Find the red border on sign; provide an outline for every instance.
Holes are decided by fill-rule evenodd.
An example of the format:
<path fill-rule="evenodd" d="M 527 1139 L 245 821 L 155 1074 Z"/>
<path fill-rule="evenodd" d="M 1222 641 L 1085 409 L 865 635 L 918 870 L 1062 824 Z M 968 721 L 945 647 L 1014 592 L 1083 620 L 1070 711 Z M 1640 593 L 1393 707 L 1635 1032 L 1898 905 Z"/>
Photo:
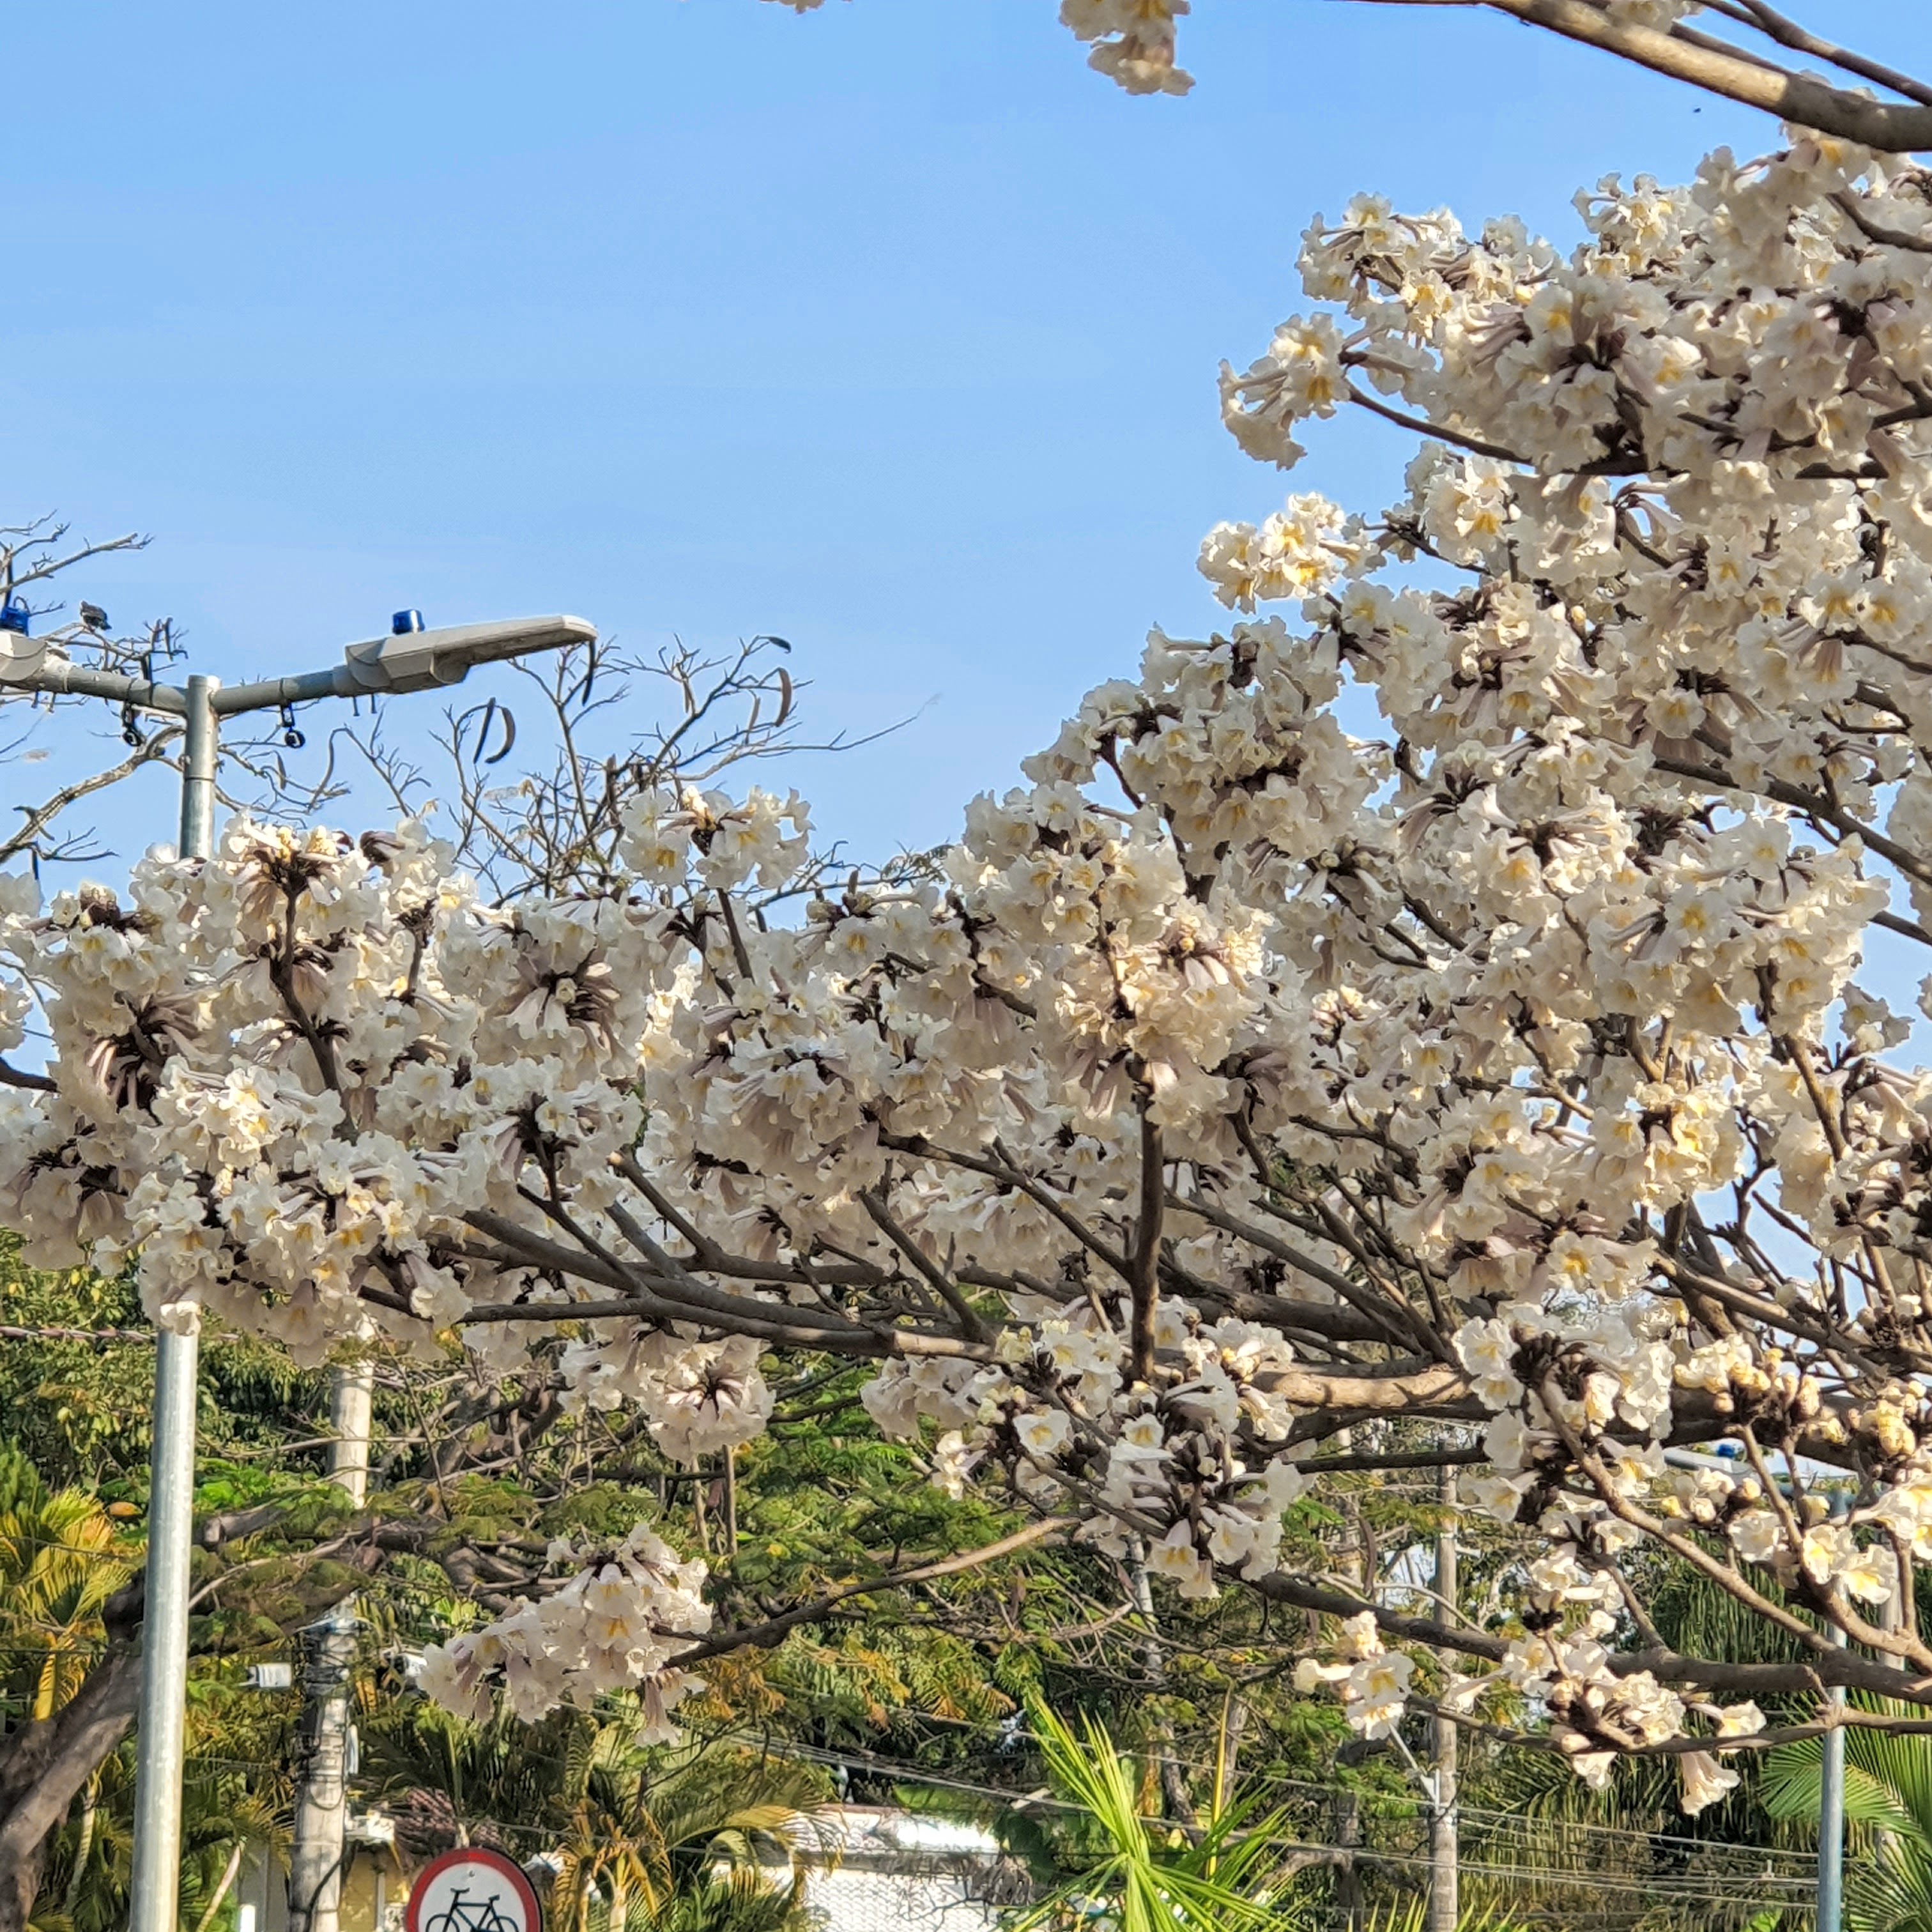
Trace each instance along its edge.
<path fill-rule="evenodd" d="M 525 1873 L 508 1857 L 493 1850 L 482 1847 L 457 1847 L 436 1856 L 412 1878 L 405 1916 L 406 1932 L 424 1932 L 419 1922 L 419 1908 L 427 1896 L 428 1882 L 448 1867 L 460 1863 L 482 1865 L 508 1879 L 522 1894 L 530 1932 L 541 1932 L 543 1916 L 537 1894 Z"/>

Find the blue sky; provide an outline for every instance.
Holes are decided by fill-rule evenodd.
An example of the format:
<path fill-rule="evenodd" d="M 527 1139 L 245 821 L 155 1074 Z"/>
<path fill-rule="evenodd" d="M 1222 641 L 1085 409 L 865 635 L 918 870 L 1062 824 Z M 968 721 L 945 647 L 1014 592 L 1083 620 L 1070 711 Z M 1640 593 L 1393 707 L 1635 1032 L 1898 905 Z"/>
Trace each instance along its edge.
<path fill-rule="evenodd" d="M 75 582 L 117 620 L 172 614 L 202 668 L 232 680 L 326 663 L 406 604 L 438 622 L 564 608 L 638 646 L 779 632 L 794 642 L 814 724 L 862 732 L 916 711 L 915 722 L 868 749 L 792 770 L 826 829 L 870 854 L 949 837 L 974 791 L 1006 784 L 1090 684 L 1132 669 L 1148 625 L 1198 635 L 1220 617 L 1192 567 L 1198 537 L 1218 518 L 1265 514 L 1289 482 L 1240 458 L 1216 421 L 1216 364 L 1250 358 L 1300 298 L 1293 263 L 1303 226 L 1363 186 L 1476 220 L 1511 211 L 1567 242 L 1573 190 L 1612 170 L 1682 178 L 1708 147 L 1771 146 L 1767 122 L 1492 17 L 1296 0 L 1199 0 L 1183 46 L 1198 85 L 1187 100 L 1132 100 L 1088 71 L 1048 0 L 836 0 L 806 18 L 754 0 L 610 0 L 609 4 L 140 5 L 77 1 L 10 22 L 12 296 L 2 312 L 6 521 L 56 510 L 90 536 L 138 527 L 153 545 Z M 1376 424 L 1320 425 L 1293 484 L 1373 508 L 1394 493 L 1406 441 Z M 1932 11 L 1913 0 L 1819 0 L 1808 19 L 1922 72 L 1932 68 Z M 124 854 L 170 832 L 171 785 L 151 776 L 96 814 Z M 392 733 L 428 725 L 435 699 L 392 706 Z M 46 766 L 8 774 L 17 799 Z"/>

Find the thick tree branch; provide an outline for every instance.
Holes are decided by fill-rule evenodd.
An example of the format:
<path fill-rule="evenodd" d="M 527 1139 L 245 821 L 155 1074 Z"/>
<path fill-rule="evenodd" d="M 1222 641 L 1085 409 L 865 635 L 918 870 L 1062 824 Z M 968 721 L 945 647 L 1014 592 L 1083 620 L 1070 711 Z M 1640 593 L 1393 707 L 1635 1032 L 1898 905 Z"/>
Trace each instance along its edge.
<path fill-rule="evenodd" d="M 1798 124 L 1892 154 L 1932 150 L 1932 106 L 1878 101 L 1736 52 L 1724 52 L 1601 11 L 1584 0 L 1473 0 L 1523 22 L 1615 55 L 1638 65 Z"/>

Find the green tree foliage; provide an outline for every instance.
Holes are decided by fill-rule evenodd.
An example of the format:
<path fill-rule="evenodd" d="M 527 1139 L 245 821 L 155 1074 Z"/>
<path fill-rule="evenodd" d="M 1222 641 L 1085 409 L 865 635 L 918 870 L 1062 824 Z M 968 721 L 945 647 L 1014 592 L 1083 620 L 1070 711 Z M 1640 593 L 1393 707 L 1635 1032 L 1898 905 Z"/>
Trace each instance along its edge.
<path fill-rule="evenodd" d="M 88 1486 L 107 1501 L 145 1504 L 152 1417 L 153 1364 L 146 1322 L 130 1280 L 74 1270 L 46 1274 L 21 1268 L 15 1238 L 0 1234 L 0 1324 L 16 1332 L 0 1349 L 0 1438 L 22 1452 L 49 1485 Z M 285 1356 L 250 1339 L 213 1334 L 203 1353 L 197 1426 L 204 1480 L 225 1480 L 244 1490 L 265 1480 L 265 1466 L 291 1438 L 290 1424 L 326 1412 L 325 1377 L 295 1369 Z M 293 1458 L 293 1467 L 318 1474 L 322 1467 L 318 1449 Z"/>
<path fill-rule="evenodd" d="M 64 1706 L 78 1690 L 104 1638 L 102 1606 L 129 1580 L 139 1553 L 96 1496 L 77 1486 L 50 1492 L 30 1461 L 16 1447 L 0 1447 L 0 1708 L 9 1721 L 46 1720 Z"/>
<path fill-rule="evenodd" d="M 1846 1866 L 1846 1913 L 1852 1932 L 1932 1932 L 1932 1738 L 1852 1728 L 1845 1732 L 1844 1811 L 1853 1843 Z M 1814 1739 L 1770 1753 L 1761 1785 L 1763 1806 L 1770 1816 L 1815 1824 L 1819 1814 L 1822 1745 Z M 1918 1714 L 1906 1707 L 1864 1699 L 1868 1709 L 1902 1718 Z"/>
<path fill-rule="evenodd" d="M 294 1701 L 242 1690 L 245 1661 L 290 1654 L 291 1632 L 352 1588 L 365 1626 L 356 1682 L 365 1758 L 357 1798 L 482 1840 L 497 1830 L 520 1852 L 610 1838 L 602 1820 L 658 1801 L 668 1759 L 634 1761 L 628 1799 L 603 1768 L 565 1803 L 560 1767 L 597 1729 L 580 1713 L 536 1726 L 459 1725 L 408 1693 L 392 1659 L 528 1594 L 548 1539 L 617 1540 L 640 1519 L 712 1564 L 718 1626 L 755 1633 L 781 1608 L 873 1582 L 813 1621 L 704 1664 L 709 1690 L 680 1712 L 706 1747 L 700 1762 L 740 1762 L 750 1739 L 843 1763 L 854 1798 L 938 1802 L 958 1784 L 1022 1793 L 1051 1778 L 1022 1719 L 1029 1701 L 1061 1713 L 1076 1738 L 1103 1724 L 1150 1845 L 1178 1854 L 1214 1815 L 1216 1759 L 1272 1807 L 1282 1834 L 1303 1846 L 1354 1840 L 1358 1853 L 1306 1865 L 1285 1894 L 1311 1912 L 1406 1912 L 1417 1900 L 1425 1804 L 1410 1764 L 1428 1750 L 1420 1720 L 1378 1748 L 1352 1742 L 1334 1703 L 1294 1694 L 1294 1658 L 1321 1637 L 1320 1621 L 1237 1594 L 1196 1604 L 1156 1588 L 1151 1624 L 1138 1606 L 1132 1567 L 1070 1545 L 899 1589 L 889 1579 L 912 1562 L 984 1547 L 1028 1520 L 1020 1498 L 949 1499 L 928 1482 L 921 1447 L 884 1441 L 856 1399 L 862 1372 L 834 1360 L 795 1366 L 768 1436 L 732 1458 L 688 1471 L 667 1462 L 622 1415 L 561 1412 L 542 1363 L 523 1378 L 491 1379 L 460 1357 L 376 1359 L 376 1458 L 368 1506 L 356 1512 L 326 1478 L 326 1380 L 215 1331 L 206 1341 L 197 1514 L 216 1536 L 197 1552 L 184 1932 L 208 1910 L 242 1819 L 272 1843 L 286 1825 Z M 0 1324 L 88 1334 L 10 1341 L 0 1358 L 0 1508 L 42 1510 L 67 1491 L 83 1527 L 34 1537 L 104 1536 L 121 1576 L 140 1560 L 151 1355 L 142 1340 L 90 1338 L 142 1327 L 125 1283 L 22 1272 L 0 1250 Z M 1587 1903 L 1592 1932 L 1698 1924 L 1643 1891 L 1681 1872 L 1690 1836 L 1789 1842 L 1745 1791 L 1688 1826 L 1655 1766 L 1622 1766 L 1608 1796 L 1585 1792 L 1564 1768 L 1470 1741 L 1465 1750 L 1466 1844 L 1472 1865 L 1568 1862 L 1580 1871 L 1576 1889 L 1466 1882 L 1474 1911 Z M 1383 1592 L 1425 1582 L 1438 1510 L 1434 1474 L 1338 1470 L 1323 1476 L 1286 1526 L 1300 1562 Z M 100 1766 L 50 1850 L 36 1912 L 50 1926 L 104 1932 L 124 1901 L 132 1780 L 126 1750 Z M 1472 1522 L 1462 1532 L 1466 1595 L 1508 1601 L 1521 1552 L 1510 1532 Z M 742 1874 L 716 1898 L 673 1886 L 677 1925 L 758 1928 Z M 1679 1641 L 1720 1654 L 1726 1601 L 1672 1584 L 1659 1615 L 1684 1622 Z M 1047 1884 L 1089 1869 L 1098 1850 L 1042 1815 L 1028 1846 Z M 83 1674 L 99 1640 L 77 1591 L 70 1604 Z M 10 1723 L 30 1712 L 33 1659 L 4 1686 Z M 1601 1847 L 1575 1834 L 1604 1825 L 1641 1828 Z M 1742 1924 L 1755 1895 L 1740 1884 L 1738 1907 L 1707 1922 Z M 1740 1652 L 1766 1639 L 1756 1628 L 1733 1632 Z M 1624 1888 L 1589 1894 L 1593 1868 Z M 646 1897 L 642 1849 L 628 1898 Z M 902 1770 L 948 1781 L 922 1791 Z"/>
<path fill-rule="evenodd" d="M 500 1716 L 482 1725 L 452 1718 L 418 1696 L 391 1694 L 364 1706 L 365 1774 L 372 1796 L 400 1816 L 419 1821 L 439 1812 L 424 1797 L 446 1796 L 452 1828 L 460 1820 L 472 1842 L 498 1844 L 520 1858 L 544 1849 L 558 1862 L 549 1906 L 556 1932 L 803 1932 L 801 1855 L 830 1849 L 817 1809 L 830 1791 L 826 1776 L 793 1762 L 731 1747 L 654 1748 L 640 1741 L 643 1718 L 634 1700 L 614 1699 L 606 1713 L 565 1712 L 532 1727 Z"/>
<path fill-rule="evenodd" d="M 125 1281 L 22 1270 L 11 1243 L 0 1246 L 0 1324 L 13 1331 L 0 1349 L 0 1755 L 29 1727 L 55 1721 L 115 1648 L 104 1619 L 112 1604 L 140 1586 L 153 1362 L 137 1300 Z M 319 1480 L 319 1466 L 278 1454 L 284 1441 L 313 1435 L 322 1378 L 299 1374 L 257 1345 L 214 1338 L 206 1353 L 200 1420 L 204 1519 L 247 1528 L 242 1512 L 276 1497 L 282 1544 L 244 1534 L 201 1553 L 197 1581 L 216 1586 L 200 1603 L 192 1632 L 198 1660 L 190 1694 L 179 1912 L 189 1932 L 232 1887 L 233 1853 L 245 1839 L 274 1845 L 286 1830 L 288 1714 L 241 1690 L 236 1655 L 286 1638 L 275 1611 L 300 1612 L 306 1545 L 342 1499 Z M 33 1923 L 44 1932 L 106 1932 L 124 1922 L 133 1801 L 132 1752 L 124 1745 L 86 1768 L 63 1826 L 40 1850 L 40 1870 Z"/>

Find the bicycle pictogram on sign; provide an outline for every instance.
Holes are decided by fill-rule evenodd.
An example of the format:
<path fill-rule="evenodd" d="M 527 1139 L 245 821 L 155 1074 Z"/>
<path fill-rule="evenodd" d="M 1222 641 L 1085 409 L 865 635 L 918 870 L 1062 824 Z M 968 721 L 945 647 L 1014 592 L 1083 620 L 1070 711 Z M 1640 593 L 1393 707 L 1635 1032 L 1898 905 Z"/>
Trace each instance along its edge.
<path fill-rule="evenodd" d="M 417 1876 L 411 1888 L 406 1916 L 406 1932 L 541 1932 L 541 1912 L 536 1892 L 524 1872 L 500 1852 L 477 1848 L 460 1847 L 436 1857 Z"/>
<path fill-rule="evenodd" d="M 454 1892 L 446 1908 L 428 1920 L 424 1932 L 521 1932 L 516 1918 L 506 1916 L 498 1908 L 499 1894 L 492 1891 L 487 1897 L 472 1902 L 460 1887 Z"/>

